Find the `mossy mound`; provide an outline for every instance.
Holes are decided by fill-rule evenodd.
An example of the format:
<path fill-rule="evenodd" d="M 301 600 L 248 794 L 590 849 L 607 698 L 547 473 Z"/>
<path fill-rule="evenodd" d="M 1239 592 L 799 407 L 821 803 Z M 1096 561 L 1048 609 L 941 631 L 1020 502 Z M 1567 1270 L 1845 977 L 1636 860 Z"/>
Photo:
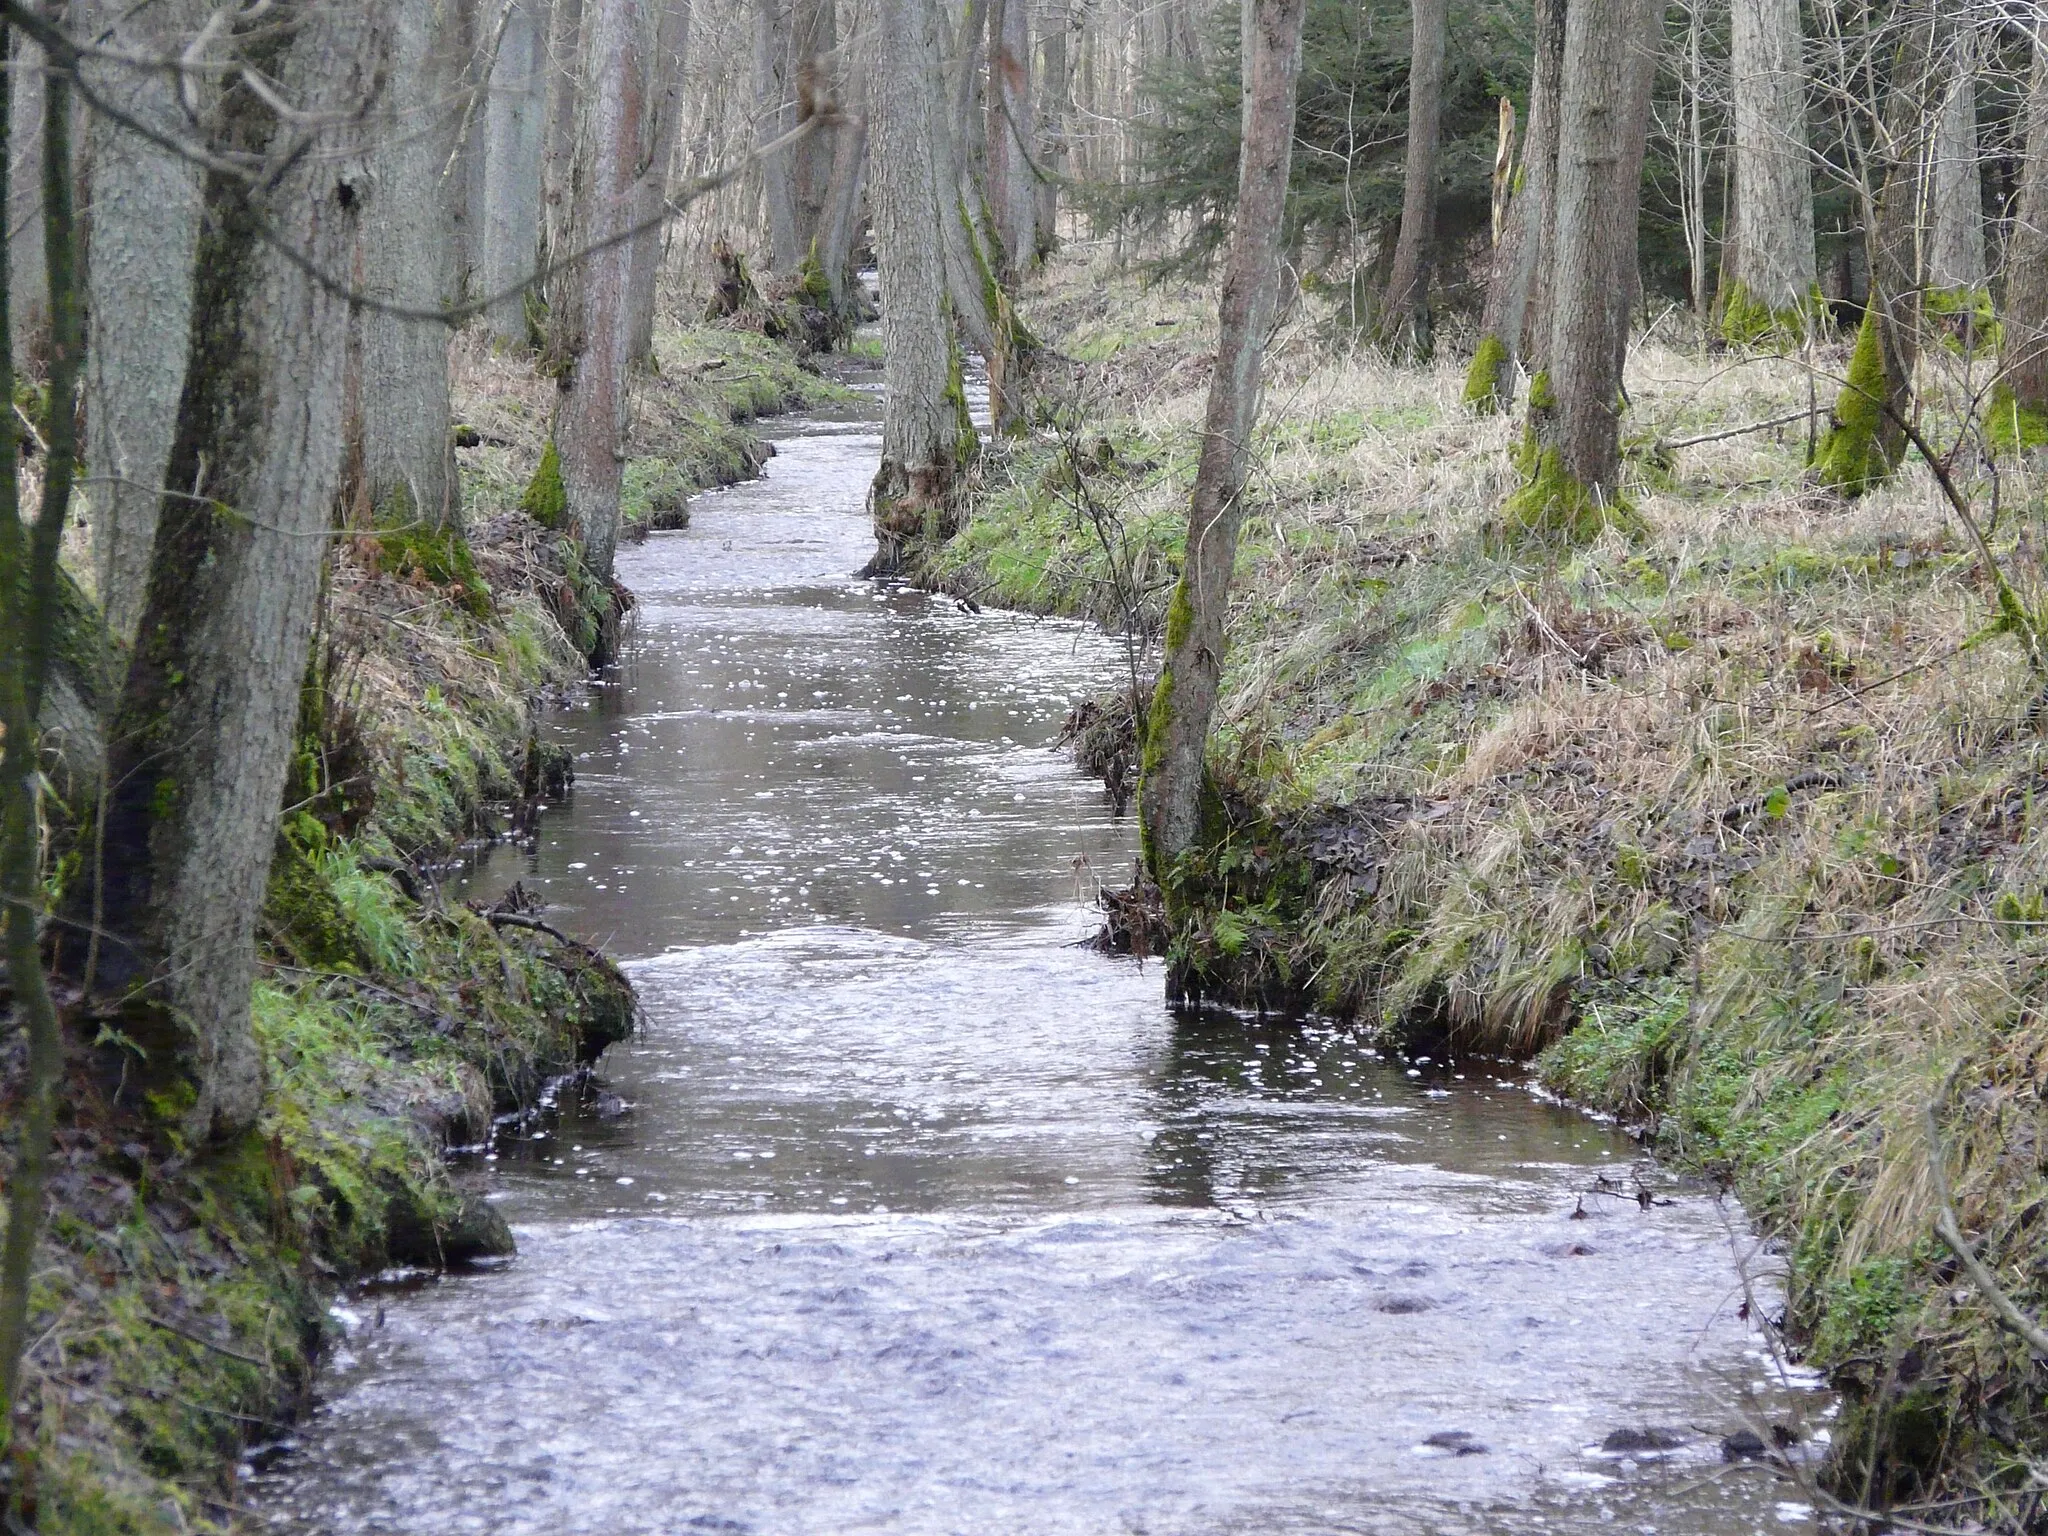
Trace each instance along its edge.
<path fill-rule="evenodd" d="M 545 446 L 538 464 L 519 503 L 520 510 L 544 528 L 557 531 L 562 528 L 567 516 L 567 495 L 561 472 L 559 451 L 551 438 Z"/>
<path fill-rule="evenodd" d="M 2048 408 L 2023 404 L 2009 387 L 2002 384 L 1995 389 L 1985 417 L 1985 429 L 1993 450 L 2002 453 L 2020 453 L 2048 445 Z"/>
<path fill-rule="evenodd" d="M 494 611 L 491 590 L 480 573 L 468 541 L 458 529 L 413 527 L 392 528 L 376 535 L 381 568 L 389 573 L 442 589 L 454 604 L 475 618 L 488 619 Z"/>

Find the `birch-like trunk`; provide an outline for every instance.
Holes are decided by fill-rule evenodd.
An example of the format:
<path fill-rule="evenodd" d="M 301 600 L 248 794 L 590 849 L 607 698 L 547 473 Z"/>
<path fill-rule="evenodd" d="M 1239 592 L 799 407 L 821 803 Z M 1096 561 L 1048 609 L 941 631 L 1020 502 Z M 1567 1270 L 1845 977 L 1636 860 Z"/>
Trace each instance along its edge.
<path fill-rule="evenodd" d="M 1645 78 L 1649 12 L 1657 0 L 1572 0 L 1566 24 L 1564 74 L 1559 102 L 1555 234 L 1550 281 L 1550 333 L 1543 368 L 1532 387 L 1523 486 L 1511 496 L 1503 515 L 1510 534 L 1550 546 L 1584 542 L 1619 516 L 1621 373 L 1632 293 L 1643 143 L 1647 139 L 1650 92 Z"/>
<path fill-rule="evenodd" d="M 870 86 L 873 121 L 871 152 L 872 209 L 882 291 L 885 382 L 882 458 L 870 492 L 878 547 L 869 573 L 897 574 L 924 544 L 942 542 L 954 530 L 961 475 L 976 443 L 959 378 L 959 355 L 949 308 L 945 231 L 958 225 L 939 82 L 942 78 L 932 0 L 879 0 L 879 59 Z"/>
<path fill-rule="evenodd" d="M 632 227 L 637 230 L 631 250 L 628 301 L 628 353 L 634 364 L 651 363 L 659 286 L 667 229 L 663 216 L 669 192 L 669 178 L 680 137 L 684 103 L 684 68 L 691 18 L 691 0 L 655 0 L 658 10 L 652 60 L 650 97 L 652 108 L 642 169 L 633 196 Z"/>
<path fill-rule="evenodd" d="M 1037 135 L 1031 64 L 1031 0 L 988 0 L 988 83 L 986 99 L 987 204 L 996 244 L 998 273 L 1009 283 L 1034 268 L 1037 261 L 1037 190 L 1033 165 Z"/>
<path fill-rule="evenodd" d="M 101 298 L 90 306 L 85 385 L 89 500 L 96 587 L 110 637 L 132 644 L 146 597 L 157 515 L 185 377 L 193 299 L 193 258 L 200 231 L 201 176 L 190 162 L 102 113 L 87 117 L 87 151 L 93 167 L 88 291 Z M 212 9 L 201 0 L 162 0 L 157 6 L 111 12 L 94 29 L 109 50 L 146 56 L 182 56 Z M 137 123 L 173 138 L 187 131 L 175 84 L 166 74 L 102 61 L 84 66 L 89 88 Z"/>
<path fill-rule="evenodd" d="M 491 71 L 483 121 L 484 189 L 476 284 L 481 296 L 505 294 L 534 277 L 542 242 L 543 174 L 548 75 L 547 50 L 550 9 L 545 0 L 512 0 Z M 516 294 L 491 307 L 484 320 L 492 338 L 503 345 L 519 345 L 527 336 L 525 296 Z"/>
<path fill-rule="evenodd" d="M 1928 255 L 1929 288 L 1962 301 L 1965 318 L 1987 279 L 1977 105 L 1979 35 L 1971 27 L 1958 27 L 1951 41 L 1931 151 L 1931 236 Z"/>
<path fill-rule="evenodd" d="M 366 305 L 357 309 L 351 386 L 351 518 L 361 524 L 439 528 L 460 526 L 461 506 L 450 434 L 449 326 L 414 314 L 444 309 L 456 299 L 456 212 L 467 191 L 458 174 L 449 174 L 462 118 L 465 33 L 459 0 L 392 0 L 394 27 L 388 73 L 371 126 L 374 137 L 363 187 L 356 276 L 365 298 L 415 315 L 393 314 Z"/>
<path fill-rule="evenodd" d="M 1289 177 L 1305 0 L 1257 0 L 1252 29 L 1249 109 L 1244 113 L 1238 195 L 1220 304 L 1218 351 L 1207 400 L 1183 566 L 1170 606 L 1162 669 L 1147 721 L 1140 803 L 1144 853 L 1151 875 L 1166 893 L 1170 913 L 1180 902 L 1179 862 L 1202 841 L 1203 804 L 1208 793 L 1206 745 L 1217 701 L 1227 638 L 1225 628 L 1240 527 L 1250 439 L 1258 411 L 1262 353 L 1274 321 L 1286 191 Z"/>
<path fill-rule="evenodd" d="M 1402 216 L 1379 329 L 1385 340 L 1412 355 L 1426 355 L 1430 348 L 1431 328 L 1428 298 L 1437 209 L 1437 178 L 1448 23 L 1448 0 L 1413 0 L 1407 135 Z"/>
<path fill-rule="evenodd" d="M 567 306 L 553 318 L 559 339 L 553 349 L 567 368 L 555 432 L 570 532 L 583 543 L 587 564 L 602 578 L 610 577 L 619 528 L 622 476 L 627 444 L 631 334 L 630 293 L 634 241 L 619 238 L 632 228 L 649 116 L 648 63 L 656 35 L 648 0 L 587 0 L 588 31 L 570 252 L 587 252 L 572 270 Z"/>
<path fill-rule="evenodd" d="M 1797 341 L 1809 324 L 1816 285 L 1815 225 L 1806 118 L 1806 84 L 1799 0 L 1732 0 L 1731 67 L 1734 123 L 1734 202 L 1740 213 L 1729 221 L 1719 319 L 1724 335 L 1737 342 Z"/>
<path fill-rule="evenodd" d="M 346 268 L 362 193 L 348 172 L 361 103 L 371 100 L 393 17 L 380 0 L 343 8 L 307 0 L 283 0 L 247 23 L 237 50 L 321 130 L 259 195 L 233 174 L 209 175 L 195 269 L 194 323 L 142 622 L 112 741 L 104 848 L 71 894 L 74 918 L 99 920 L 72 929 L 59 963 L 90 985 L 89 1006 L 147 1054 L 129 1063 L 129 1090 L 181 1105 L 189 1133 L 219 1137 L 252 1125 L 260 1105 L 263 1072 L 249 1021 L 256 923 L 266 886 L 340 471 L 347 305 L 264 238 L 264 225 L 325 272 Z M 228 89 L 210 123 L 215 152 L 260 160 L 297 132 L 247 90 Z"/>
<path fill-rule="evenodd" d="M 1468 373 L 1464 396 L 1466 403 L 1486 413 L 1506 410 L 1514 402 L 1517 361 L 1525 354 L 1531 296 L 1550 213 L 1555 176 L 1558 91 L 1561 85 L 1566 0 L 1535 0 L 1535 42 L 1530 103 L 1520 165 L 1512 180 L 1514 188 L 1489 274 L 1478 345 Z"/>
<path fill-rule="evenodd" d="M 2000 378 L 1993 400 L 1990 425 L 1996 439 L 2011 447 L 2035 446 L 2048 441 L 2048 18 L 2034 21 L 2031 84 L 2027 101 L 2026 148 L 2011 230 L 2006 242 L 2004 308 L 2001 318 Z"/>

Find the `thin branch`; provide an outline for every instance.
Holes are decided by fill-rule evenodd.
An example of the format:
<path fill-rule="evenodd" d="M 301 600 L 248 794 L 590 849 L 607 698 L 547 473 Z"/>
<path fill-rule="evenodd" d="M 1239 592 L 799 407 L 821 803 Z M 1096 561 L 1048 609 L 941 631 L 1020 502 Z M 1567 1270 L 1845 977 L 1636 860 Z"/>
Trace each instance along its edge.
<path fill-rule="evenodd" d="M 2022 1339 L 2037 1358 L 2048 1359 L 2048 1331 L 2024 1312 L 2004 1291 L 1988 1267 L 1980 1260 L 1962 1234 L 1951 1196 L 1946 1169 L 1946 1160 L 1933 1104 L 1928 1104 L 1923 1111 L 1930 1174 L 1938 1206 L 1935 1224 L 1937 1233 L 1954 1252 L 2000 1322 Z"/>

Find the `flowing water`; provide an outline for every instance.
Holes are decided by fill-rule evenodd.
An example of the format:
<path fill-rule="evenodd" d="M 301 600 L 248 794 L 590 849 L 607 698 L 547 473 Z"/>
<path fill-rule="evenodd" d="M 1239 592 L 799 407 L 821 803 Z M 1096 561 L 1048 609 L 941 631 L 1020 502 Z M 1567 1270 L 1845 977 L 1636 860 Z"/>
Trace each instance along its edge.
<path fill-rule="evenodd" d="M 1383 1061 L 1343 1027 L 1170 1014 L 1157 967 L 1076 948 L 1093 882 L 1128 877 L 1133 832 L 1049 745 L 1072 698 L 1125 675 L 1121 646 L 1083 627 L 985 612 L 849 577 L 871 550 L 861 502 L 879 447 L 870 421 L 797 422 L 765 480 L 696 501 L 692 528 L 621 552 L 620 576 L 640 597 L 632 660 L 557 723 L 580 778 L 530 854 L 502 849 L 476 877 L 489 890 L 521 877 L 551 901 L 550 918 L 628 956 L 646 1022 L 540 1130 L 501 1141 L 492 1175 L 520 1251 L 507 1267 L 354 1296 L 337 1309 L 348 1335 L 300 1438 L 258 1459 L 242 1496 L 274 1532 L 1089 1536 L 1097 1533 L 1654 1531 L 1714 1536 L 1811 1526 L 1790 1486 L 1754 1463 L 1723 1467 L 1719 1438 L 1747 1423 L 1816 1424 L 1822 1399 L 1772 1364 L 1745 1316 L 1740 1211 L 1650 1173 L 1661 1195 L 1645 1209 L 1629 1141 L 1485 1065 Z M 1652 1427 L 1683 1443 L 1652 1455 L 1603 1452 L 1611 1431 Z"/>

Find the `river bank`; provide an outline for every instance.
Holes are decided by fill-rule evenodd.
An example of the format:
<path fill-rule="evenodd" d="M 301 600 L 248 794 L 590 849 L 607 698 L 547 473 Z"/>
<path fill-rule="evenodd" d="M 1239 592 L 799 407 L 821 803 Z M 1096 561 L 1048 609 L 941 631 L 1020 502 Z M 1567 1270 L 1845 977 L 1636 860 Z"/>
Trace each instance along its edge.
<path fill-rule="evenodd" d="M 527 836 L 574 768 L 536 729 L 542 704 L 579 688 L 630 598 L 591 577 L 573 544 L 521 506 L 540 465 L 555 384 L 466 336 L 455 342 L 454 373 L 466 535 L 358 530 L 336 544 L 267 902 L 255 1018 L 270 1088 L 262 1125 L 226 1148 L 186 1146 L 164 1118 L 142 1127 L 107 1111 L 112 1087 L 76 1049 L 33 1308 L 22 1413 L 2 1476 L 8 1508 L 44 1536 L 119 1536 L 228 1528 L 236 1522 L 236 1466 L 245 1446 L 288 1434 L 334 1332 L 327 1306 L 341 1287 L 390 1269 L 440 1270 L 504 1257 L 512 1234 L 460 1163 L 485 1155 L 501 1117 L 532 1111 L 550 1082 L 589 1063 L 633 1028 L 637 1004 L 625 976 L 603 953 L 562 936 L 526 892 L 466 904 L 443 893 L 449 861 L 483 843 Z M 689 493 L 756 474 L 768 451 L 747 424 L 761 414 L 838 399 L 843 392 L 756 333 L 708 326 L 658 335 L 659 372 L 637 388 L 627 516 L 640 529 L 682 521 Z"/>
<path fill-rule="evenodd" d="M 1783 1255 L 1795 1346 L 1850 1395 L 1834 1465 L 1852 1498 L 1965 1498 L 1972 1517 L 2023 1525 L 2038 1499 L 2024 1470 L 2048 1431 L 2034 1366 L 1938 1240 L 1925 1111 L 1936 1109 L 1960 1220 L 2012 1296 L 2035 1315 L 2048 1311 L 2040 1098 L 2043 842 L 2033 803 L 2044 765 L 2033 677 L 1971 548 L 1921 465 L 1853 504 L 1807 488 L 1808 375 L 1792 360 L 1639 340 L 1628 363 L 1630 494 L 1645 527 L 1572 550 L 1518 553 L 1494 518 L 1511 485 L 1515 422 L 1467 409 L 1460 358 L 1401 368 L 1350 348 L 1310 295 L 1276 340 L 1260 428 L 1213 764 L 1226 812 L 1209 855 L 1207 908 L 1172 942 L 1187 969 L 1215 993 L 1359 1017 L 1421 1054 L 1530 1057 L 1552 1090 L 1633 1123 L 1658 1153 L 1729 1183 Z M 1210 295 L 1067 266 L 1021 307 L 1034 333 L 1076 362 L 1056 430 L 1012 444 L 983 464 L 984 498 L 925 577 L 962 597 L 1158 631 L 1176 567 L 1214 328 Z M 1992 544 L 2026 601 L 2042 593 L 2038 492 L 2026 466 L 2006 464 Z M 1100 760 L 1133 759 L 1113 726 L 1096 730 Z M 1822 372 L 1847 368 L 1846 341 L 1818 349 Z"/>

